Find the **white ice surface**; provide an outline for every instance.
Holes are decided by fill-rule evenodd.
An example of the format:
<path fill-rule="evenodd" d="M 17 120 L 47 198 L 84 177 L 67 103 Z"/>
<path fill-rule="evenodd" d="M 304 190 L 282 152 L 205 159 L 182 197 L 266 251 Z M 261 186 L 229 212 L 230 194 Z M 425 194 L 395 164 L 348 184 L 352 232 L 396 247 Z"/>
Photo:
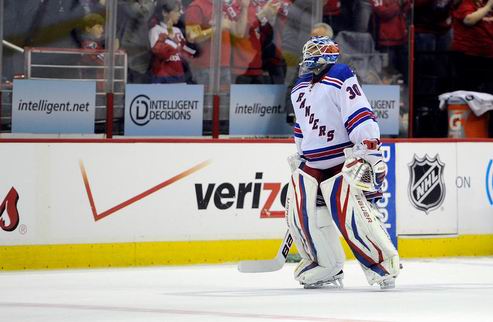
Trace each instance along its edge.
<path fill-rule="evenodd" d="M 404 269 L 398 279 L 396 289 L 383 291 L 375 286 L 368 286 L 361 270 L 356 262 L 348 261 L 345 266 L 345 288 L 341 290 L 330 289 L 304 290 L 292 278 L 293 264 L 286 264 L 281 271 L 271 273 L 243 274 L 238 272 L 235 265 L 224 265 L 168 267 L 41 271 L 0 272 L 0 321 L 47 321 L 51 322 L 102 321 L 195 321 L 340 321 L 493 321 L 493 257 L 479 258 L 460 258 L 433 260 L 403 260 Z"/>

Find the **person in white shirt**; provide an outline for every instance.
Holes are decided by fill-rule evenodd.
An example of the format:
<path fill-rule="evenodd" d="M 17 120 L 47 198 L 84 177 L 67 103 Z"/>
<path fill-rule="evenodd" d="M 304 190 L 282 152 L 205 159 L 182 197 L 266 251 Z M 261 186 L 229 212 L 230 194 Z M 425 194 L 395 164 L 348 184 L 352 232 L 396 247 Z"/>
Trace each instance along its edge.
<path fill-rule="evenodd" d="M 339 239 L 339 231 L 345 239 L 364 271 L 370 285 L 377 283 L 382 288 L 393 288 L 400 269 L 399 256 L 379 218 L 379 213 L 370 200 L 378 198 L 387 170 L 380 149 L 380 131 L 371 107 L 352 70 L 346 64 L 338 64 L 339 50 L 337 44 L 327 37 L 313 37 L 304 45 L 299 77 L 290 94 L 296 118 L 294 129 L 298 163 L 290 161 L 293 169 L 288 196 L 287 209 L 288 225 L 302 259 L 295 271 L 295 278 L 306 288 L 315 288 L 329 285 L 342 287 L 344 255 Z"/>

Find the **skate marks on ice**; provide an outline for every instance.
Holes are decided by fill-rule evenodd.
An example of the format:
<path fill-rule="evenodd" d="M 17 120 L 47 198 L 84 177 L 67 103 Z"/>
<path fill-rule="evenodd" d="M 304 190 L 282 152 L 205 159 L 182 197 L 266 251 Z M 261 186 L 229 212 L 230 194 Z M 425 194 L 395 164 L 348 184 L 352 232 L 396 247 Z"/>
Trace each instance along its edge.
<path fill-rule="evenodd" d="M 468 291 L 472 292 L 484 290 L 493 290 L 493 283 L 463 283 L 451 284 L 430 283 L 426 284 L 398 285 L 393 289 L 383 290 L 376 286 L 354 287 L 347 287 L 341 288 L 329 287 L 305 290 L 302 286 L 297 288 L 287 289 L 272 289 L 260 287 L 251 289 L 219 290 L 184 291 L 160 293 L 163 295 L 168 296 L 199 297 L 203 297 L 230 298 L 235 297 L 239 298 L 248 297 L 261 297 L 306 296 L 330 294 L 336 294 L 338 295 L 356 293 L 410 293 L 433 292 Z"/>
<path fill-rule="evenodd" d="M 215 322 L 224 317 L 228 321 L 286 321 L 329 322 L 384 322 L 376 320 L 344 319 L 312 316 L 290 315 L 268 314 L 242 313 L 197 310 L 185 310 L 158 308 L 145 308 L 133 307 L 94 305 L 72 304 L 36 303 L 29 303 L 11 302 L 9 303 L 0 303 L 0 307 L 4 307 L 24 309 L 30 309 L 53 310 L 60 310 L 80 312 L 88 311 L 92 314 L 97 314 L 97 312 L 112 313 L 131 313 L 135 314 L 144 313 L 149 313 L 159 315 L 161 320 L 165 316 L 167 321 L 173 321 L 173 316 L 184 316 L 194 318 L 200 317 L 205 321 L 209 321 L 208 318 L 213 318 Z M 127 318 L 126 317 L 118 321 L 134 321 Z"/>
<path fill-rule="evenodd" d="M 306 290 L 293 279 L 294 264 L 287 264 L 278 272 L 257 274 L 244 274 L 237 271 L 235 265 L 215 265 L 112 269 L 0 272 L 0 321 L 19 322 L 29 321 L 40 322 L 108 322 L 147 322 L 162 321 L 171 322 L 212 321 L 216 322 L 315 321 L 393 321 L 404 322 L 427 321 L 491 321 L 493 311 L 489 299 L 493 298 L 493 258 L 466 258 L 439 260 L 403 260 L 404 268 L 397 280 L 395 290 L 382 290 L 377 286 L 369 286 L 359 265 L 353 261 L 348 261 L 345 266 L 345 289 L 322 288 Z M 383 312 L 381 303 L 386 303 Z"/>

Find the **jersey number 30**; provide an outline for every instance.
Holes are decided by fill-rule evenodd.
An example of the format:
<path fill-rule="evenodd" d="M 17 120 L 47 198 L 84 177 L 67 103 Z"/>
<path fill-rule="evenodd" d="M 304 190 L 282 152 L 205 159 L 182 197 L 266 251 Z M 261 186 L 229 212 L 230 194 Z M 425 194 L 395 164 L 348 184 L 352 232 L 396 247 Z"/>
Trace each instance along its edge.
<path fill-rule="evenodd" d="M 350 94 L 349 99 L 353 99 L 357 96 L 361 96 L 361 92 L 357 84 L 353 84 L 355 85 L 349 86 L 346 89 L 346 91 Z"/>

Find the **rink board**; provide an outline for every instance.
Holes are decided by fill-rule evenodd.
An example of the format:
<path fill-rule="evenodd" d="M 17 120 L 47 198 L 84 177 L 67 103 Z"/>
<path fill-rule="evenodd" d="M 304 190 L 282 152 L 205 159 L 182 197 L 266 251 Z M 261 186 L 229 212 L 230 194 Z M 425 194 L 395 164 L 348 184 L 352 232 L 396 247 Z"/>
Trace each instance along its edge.
<path fill-rule="evenodd" d="M 292 142 L 223 140 L 215 142 L 194 140 L 174 142 L 170 140 L 156 141 L 128 140 L 113 144 L 91 140 L 68 142 L 54 140 L 49 142 L 0 142 L 0 200 L 3 204 L 0 225 L 0 269 L 13 269 L 120 266 L 234 262 L 243 259 L 270 258 L 274 256 L 286 228 L 283 213 L 289 170 L 285 158 L 296 150 Z M 392 143 L 396 163 L 390 175 L 394 186 L 387 195 L 390 201 L 384 206 L 397 214 L 397 225 L 388 223 L 399 234 L 399 250 L 403 257 L 425 257 L 493 254 L 493 206 L 491 199 L 493 143 Z M 437 158 L 444 169 L 424 168 L 433 190 L 421 189 L 421 199 L 438 205 L 425 211 L 416 207 L 409 190 L 411 178 L 410 166 L 415 155 L 419 161 L 427 154 L 429 159 Z M 428 179 L 423 176 L 416 186 Z M 444 189 L 436 188 L 440 183 Z"/>

